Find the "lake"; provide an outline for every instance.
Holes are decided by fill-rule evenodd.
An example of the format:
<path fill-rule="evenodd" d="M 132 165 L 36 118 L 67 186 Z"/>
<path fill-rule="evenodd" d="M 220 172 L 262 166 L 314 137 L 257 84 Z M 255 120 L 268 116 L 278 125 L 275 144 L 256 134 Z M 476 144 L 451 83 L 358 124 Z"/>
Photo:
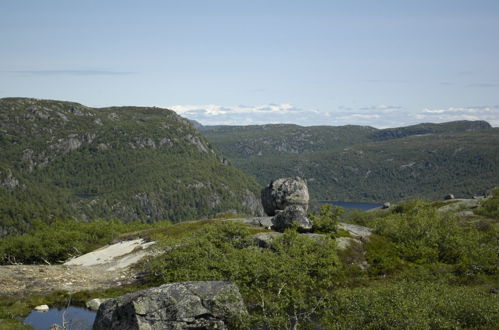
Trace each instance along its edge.
<path fill-rule="evenodd" d="M 383 204 L 379 203 L 374 203 L 356 202 L 352 202 L 332 201 L 319 201 L 320 204 L 330 204 L 348 209 L 368 210 L 379 207 L 383 206 Z"/>
<path fill-rule="evenodd" d="M 69 329 L 90 330 L 96 317 L 96 313 L 84 308 L 78 307 L 70 306 L 67 308 L 50 308 L 50 310 L 46 312 L 38 312 L 33 310 L 25 319 L 24 323 L 32 326 L 36 330 L 46 330 L 54 324 L 62 325 L 63 315 L 66 310 L 64 317 L 66 321 L 66 327 Z"/>

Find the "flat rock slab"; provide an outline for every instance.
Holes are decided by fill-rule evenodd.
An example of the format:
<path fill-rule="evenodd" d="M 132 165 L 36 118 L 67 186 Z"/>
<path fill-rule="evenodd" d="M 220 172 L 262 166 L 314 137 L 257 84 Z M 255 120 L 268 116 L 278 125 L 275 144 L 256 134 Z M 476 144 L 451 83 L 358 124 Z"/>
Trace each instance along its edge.
<path fill-rule="evenodd" d="M 437 211 L 442 213 L 449 212 L 457 212 L 461 210 L 477 208 L 480 204 L 482 202 L 486 199 L 484 198 L 478 198 L 476 199 L 455 199 L 446 201 L 444 201 L 449 203 L 439 208 L 438 209 Z"/>
<path fill-rule="evenodd" d="M 110 245 L 105 246 L 101 248 L 68 261 L 64 265 L 69 266 L 73 265 L 84 266 L 89 266 L 111 264 L 108 269 L 113 270 L 126 267 L 138 261 L 148 254 L 144 250 L 156 242 L 147 242 L 142 239 L 134 239 L 136 240 L 123 241 Z"/>
<path fill-rule="evenodd" d="M 345 223 L 339 223 L 338 226 L 339 228 L 344 230 L 348 232 L 350 235 L 363 241 L 368 240 L 369 236 L 373 233 L 373 229 L 368 227 L 357 225 Z"/>
<path fill-rule="evenodd" d="M 268 217 L 261 217 L 241 218 L 233 218 L 225 219 L 225 221 L 235 221 L 240 222 L 259 227 L 269 228 L 272 227 L 272 217 L 266 216 Z"/>
<path fill-rule="evenodd" d="M 84 290 L 91 290 L 118 286 L 135 282 L 138 276 L 137 271 L 133 270 L 130 266 L 145 257 L 157 253 L 152 249 L 146 249 L 156 242 L 147 242 L 141 238 L 136 240 L 124 241 L 109 245 L 76 258 L 70 260 L 62 265 L 22 265 L 0 266 L 0 295 L 14 295 L 29 292 L 47 292 L 55 290 L 64 290 L 70 292 L 76 292 Z"/>

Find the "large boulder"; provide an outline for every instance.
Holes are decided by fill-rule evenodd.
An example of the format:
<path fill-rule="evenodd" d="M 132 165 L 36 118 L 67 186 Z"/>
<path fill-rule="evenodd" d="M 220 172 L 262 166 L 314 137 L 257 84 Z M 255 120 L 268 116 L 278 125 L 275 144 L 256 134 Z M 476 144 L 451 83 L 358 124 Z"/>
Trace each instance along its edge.
<path fill-rule="evenodd" d="M 274 180 L 266 187 L 262 191 L 261 195 L 263 208 L 266 214 L 273 217 L 279 210 L 283 210 L 288 206 L 295 205 L 299 205 L 306 211 L 308 210 L 309 196 L 307 185 L 304 180 L 298 177 L 290 177 L 286 178 L 282 178 Z"/>
<path fill-rule="evenodd" d="M 299 205 L 292 205 L 286 207 L 283 211 L 279 211 L 272 219 L 273 227 L 276 230 L 281 232 L 289 228 L 296 226 L 298 230 L 303 231 L 309 231 L 312 227 L 312 222 L 307 216 L 307 214 L 303 207 Z"/>
<path fill-rule="evenodd" d="M 244 317 L 247 313 L 242 298 L 237 287 L 234 283 L 223 281 L 208 281 L 204 282 L 185 282 L 171 283 L 122 296 L 105 302 L 100 306 L 92 330 L 117 329 L 123 330 L 130 329 L 145 329 L 149 330 L 172 329 L 229 329 L 228 321 Z"/>

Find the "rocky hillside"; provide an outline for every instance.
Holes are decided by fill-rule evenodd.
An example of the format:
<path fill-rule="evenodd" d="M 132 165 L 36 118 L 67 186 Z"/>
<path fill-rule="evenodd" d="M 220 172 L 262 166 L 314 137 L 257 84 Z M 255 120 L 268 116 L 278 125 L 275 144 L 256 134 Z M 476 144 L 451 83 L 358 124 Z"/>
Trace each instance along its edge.
<path fill-rule="evenodd" d="M 24 231 L 35 218 L 47 221 L 56 218 L 69 218 L 86 219 L 115 217 L 126 220 L 143 219 L 150 221 L 165 219 L 176 221 L 212 216 L 224 212 L 255 214 L 260 213 L 259 198 L 259 186 L 253 179 L 234 168 L 217 152 L 189 121 L 166 109 L 138 107 L 91 108 L 75 103 L 56 101 L 19 98 L 3 98 L 0 102 L 0 236 L 12 231 Z"/>
<path fill-rule="evenodd" d="M 201 132 L 237 167 L 247 173 L 254 175 L 263 186 L 275 177 L 286 176 L 301 176 L 307 180 L 311 191 L 311 198 L 317 200 L 369 201 L 396 201 L 419 197 L 433 199 L 438 199 L 449 193 L 462 197 L 468 197 L 499 184 L 499 130 L 482 121 L 460 121 L 440 124 L 424 124 L 382 130 L 364 126 L 352 126 L 330 127 L 326 126 L 306 127 L 291 125 L 229 126 L 202 127 Z"/>

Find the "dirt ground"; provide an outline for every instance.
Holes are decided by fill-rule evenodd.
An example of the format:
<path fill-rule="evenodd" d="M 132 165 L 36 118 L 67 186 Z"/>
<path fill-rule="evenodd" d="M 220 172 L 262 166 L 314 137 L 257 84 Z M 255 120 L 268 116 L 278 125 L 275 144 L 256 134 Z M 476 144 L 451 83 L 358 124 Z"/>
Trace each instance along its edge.
<path fill-rule="evenodd" d="M 98 265 L 89 267 L 85 266 L 45 265 L 10 265 L 8 266 L 0 266 L 0 295 L 16 295 L 31 292 L 46 292 L 56 290 L 64 290 L 68 292 L 75 292 L 94 289 L 115 287 L 124 284 L 132 283 L 136 280 L 137 275 L 133 270 L 129 268 L 112 271 L 105 270 L 107 266 Z"/>

